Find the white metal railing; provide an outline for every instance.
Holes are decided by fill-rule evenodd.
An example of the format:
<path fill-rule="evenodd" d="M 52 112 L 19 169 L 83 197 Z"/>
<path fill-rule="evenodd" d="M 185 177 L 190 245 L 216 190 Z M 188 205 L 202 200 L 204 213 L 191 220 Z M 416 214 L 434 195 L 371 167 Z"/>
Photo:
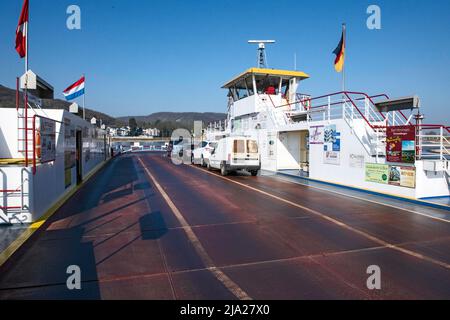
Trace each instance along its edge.
<path fill-rule="evenodd" d="M 0 215 L 1 220 L 5 223 L 24 223 L 27 219 L 27 214 L 29 213 L 29 178 L 25 176 L 25 172 L 28 176 L 29 174 L 26 168 L 22 168 L 21 173 L 21 183 L 17 188 L 13 189 L 5 190 L 1 190 L 0 195 L 2 199 L 0 208 L 2 212 Z M 20 197 L 19 201 L 10 201 L 13 199 L 17 199 L 18 195 Z M 25 190 L 25 183 L 28 183 L 28 188 Z M 25 203 L 25 198 L 28 198 L 28 204 Z"/>
<path fill-rule="evenodd" d="M 364 132 L 370 134 L 367 136 L 365 136 L 371 140 L 364 142 L 362 137 L 357 131 L 355 127 L 355 120 L 359 120 L 358 124 L 364 123 L 361 115 L 357 112 L 355 112 L 355 107 L 351 104 L 346 101 L 344 101 L 342 105 L 342 116 L 343 118 L 362 145 L 366 152 L 370 157 L 375 156 L 376 161 L 378 164 L 379 157 L 385 155 L 385 144 L 386 132 L 381 128 L 372 128 L 366 125 Z M 368 113 L 366 113 L 366 117 L 370 117 Z"/>
<path fill-rule="evenodd" d="M 417 157 L 420 160 L 435 160 L 442 161 L 446 162 L 447 167 L 450 160 L 450 137 L 447 132 L 445 128 L 441 126 L 441 127 L 434 129 L 427 129 L 431 132 L 425 132 L 425 130 L 420 130 L 417 136 L 417 140 L 416 142 L 419 148 L 419 151 Z M 434 131 L 438 130 L 438 132 Z"/>

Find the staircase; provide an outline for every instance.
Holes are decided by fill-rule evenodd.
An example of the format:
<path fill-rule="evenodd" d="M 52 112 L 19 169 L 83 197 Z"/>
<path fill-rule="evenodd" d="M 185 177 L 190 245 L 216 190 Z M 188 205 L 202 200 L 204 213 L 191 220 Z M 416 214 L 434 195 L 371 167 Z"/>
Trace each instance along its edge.
<path fill-rule="evenodd" d="M 386 139 L 386 122 L 382 115 L 372 108 L 370 104 L 365 101 L 362 110 L 357 105 L 354 100 L 349 99 L 343 102 L 342 107 L 342 112 L 343 118 L 349 126 L 364 148 L 369 156 L 374 157 L 378 160 L 379 157 L 385 157 L 386 155 L 385 147 Z"/>
<path fill-rule="evenodd" d="M 25 110 L 18 110 L 17 123 L 18 142 L 17 147 L 18 152 L 22 155 L 25 162 L 25 166 L 28 166 L 32 160 L 34 156 L 34 134 L 35 130 L 34 125 L 34 117 L 27 116 Z"/>
<path fill-rule="evenodd" d="M 274 126 L 274 127 L 283 126 L 284 126 L 291 123 L 290 119 L 288 117 L 284 111 L 279 108 L 277 109 L 274 104 L 270 96 L 271 95 L 264 96 L 258 95 L 260 103 L 263 108 L 266 112 L 268 116 L 271 120 Z"/>

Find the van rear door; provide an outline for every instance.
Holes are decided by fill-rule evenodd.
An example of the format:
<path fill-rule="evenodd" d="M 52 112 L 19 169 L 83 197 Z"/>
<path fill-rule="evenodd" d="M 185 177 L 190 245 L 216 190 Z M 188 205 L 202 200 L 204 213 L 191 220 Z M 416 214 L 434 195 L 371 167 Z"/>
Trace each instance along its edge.
<path fill-rule="evenodd" d="M 246 159 L 249 165 L 259 165 L 259 154 L 258 145 L 256 141 L 251 139 L 247 139 L 249 140 L 246 140 L 246 145 L 247 155 Z"/>
<path fill-rule="evenodd" d="M 235 139 L 233 140 L 232 153 L 232 157 L 231 162 L 234 164 L 244 164 L 247 156 L 246 149 L 246 140 L 244 139 Z"/>

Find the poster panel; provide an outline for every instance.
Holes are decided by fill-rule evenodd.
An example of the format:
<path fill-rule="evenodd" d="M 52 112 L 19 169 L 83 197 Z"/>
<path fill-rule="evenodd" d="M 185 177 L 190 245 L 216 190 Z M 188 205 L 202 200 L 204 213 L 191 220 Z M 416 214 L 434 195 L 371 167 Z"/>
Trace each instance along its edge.
<path fill-rule="evenodd" d="M 414 163 L 415 159 L 415 126 L 396 126 L 394 127 L 388 127 L 386 131 L 386 158 L 388 162 L 403 163 Z"/>
<path fill-rule="evenodd" d="M 329 125 L 324 127 L 324 163 L 329 164 L 340 165 L 340 157 L 341 145 L 340 132 L 337 132 L 336 125 Z"/>
<path fill-rule="evenodd" d="M 50 119 L 44 118 L 40 118 L 40 126 L 39 130 L 40 140 L 40 159 L 41 163 L 44 163 L 56 160 L 56 128 L 55 121 Z"/>
<path fill-rule="evenodd" d="M 389 169 L 389 184 L 398 186 L 411 188 L 415 188 L 415 175 L 416 177 L 415 167 L 401 166 L 390 166 Z"/>
<path fill-rule="evenodd" d="M 365 178 L 366 182 L 372 182 L 384 184 L 388 184 L 389 172 L 389 165 L 370 163 L 366 163 Z"/>
<path fill-rule="evenodd" d="M 309 130 L 309 143 L 312 145 L 317 144 L 321 145 L 324 144 L 324 126 L 311 126 Z"/>
<path fill-rule="evenodd" d="M 352 154 L 350 154 L 349 159 L 349 166 L 352 168 L 357 168 L 362 169 L 364 166 L 365 159 L 364 155 Z"/>

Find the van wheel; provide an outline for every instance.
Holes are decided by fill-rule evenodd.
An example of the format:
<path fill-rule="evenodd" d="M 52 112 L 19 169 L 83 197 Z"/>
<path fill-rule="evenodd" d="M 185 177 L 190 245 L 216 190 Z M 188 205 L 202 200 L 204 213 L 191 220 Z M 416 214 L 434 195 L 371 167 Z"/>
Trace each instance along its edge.
<path fill-rule="evenodd" d="M 200 163 L 202 167 L 206 167 L 207 165 L 204 160 L 203 154 L 201 157 L 201 162 Z"/>
<path fill-rule="evenodd" d="M 258 170 L 253 170 L 251 171 L 250 172 L 252 176 L 257 176 L 258 172 Z"/>
<path fill-rule="evenodd" d="M 227 170 L 225 165 L 223 163 L 221 166 L 221 175 L 223 176 L 227 176 L 228 174 L 228 170 Z"/>

